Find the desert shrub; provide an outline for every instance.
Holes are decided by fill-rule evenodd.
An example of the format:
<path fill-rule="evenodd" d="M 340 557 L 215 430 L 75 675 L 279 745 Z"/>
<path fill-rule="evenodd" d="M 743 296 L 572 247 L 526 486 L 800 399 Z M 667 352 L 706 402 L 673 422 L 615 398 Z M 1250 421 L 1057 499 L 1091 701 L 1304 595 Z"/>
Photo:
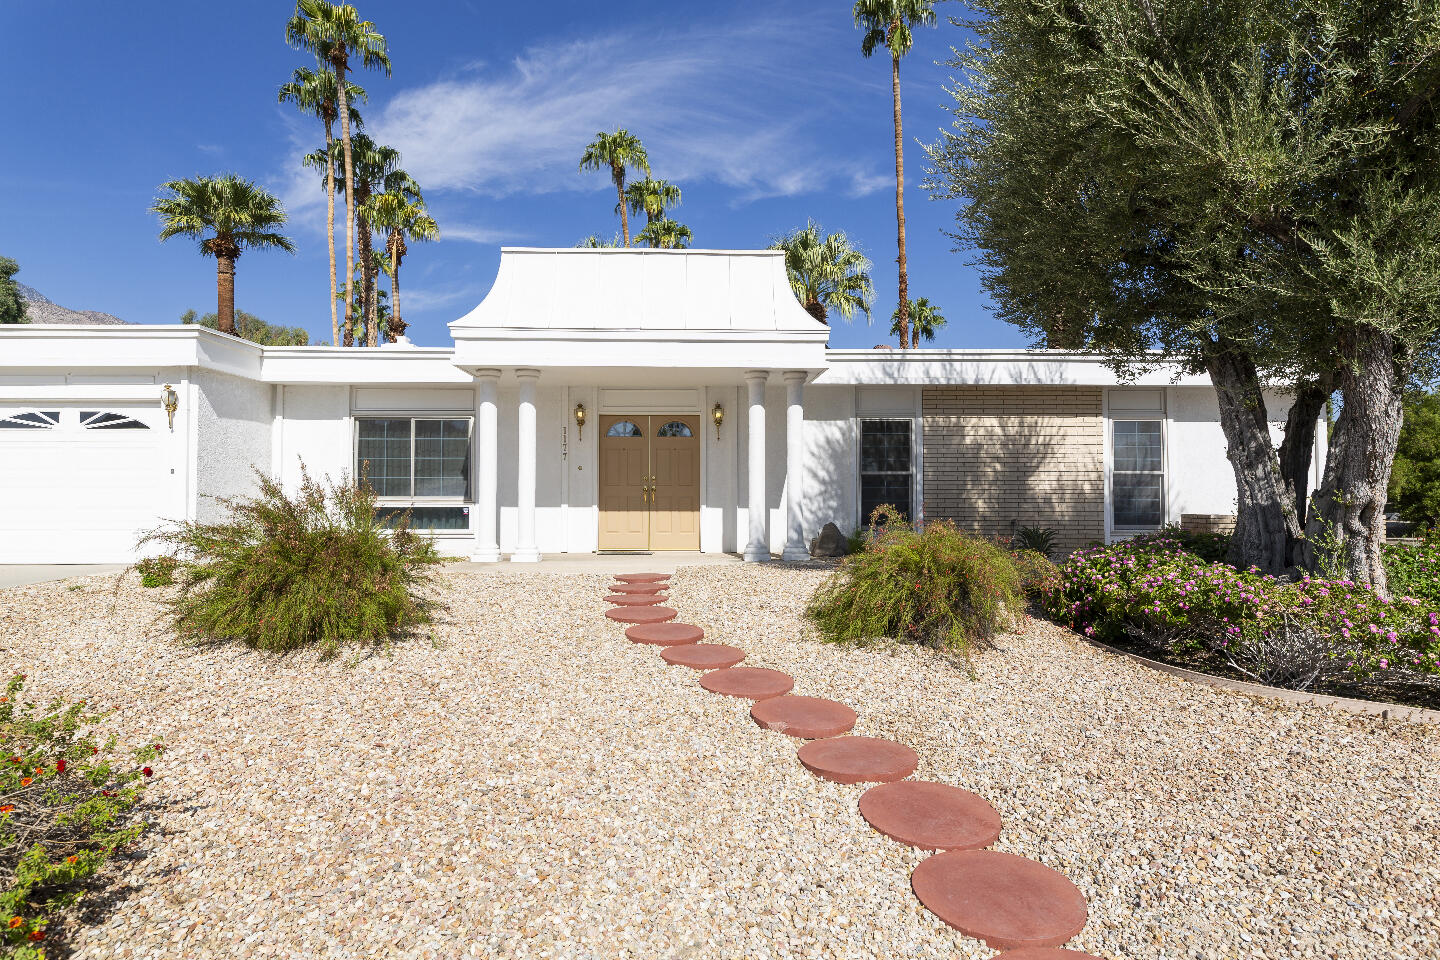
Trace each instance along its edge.
<path fill-rule="evenodd" d="M 139 573 L 142 587 L 151 588 L 173 585 L 174 575 L 178 562 L 174 556 L 161 555 L 142 559 L 135 564 L 135 569 Z"/>
<path fill-rule="evenodd" d="M 1059 586 L 1060 578 L 1059 567 L 1046 555 L 1031 549 L 1021 549 L 1011 554 L 1011 559 L 1019 573 L 1021 588 L 1025 596 L 1033 600 L 1044 597 Z"/>
<path fill-rule="evenodd" d="M 1224 563 L 1227 559 L 1232 538 L 1231 534 L 1213 533 L 1197 533 L 1185 531 L 1175 524 L 1165 526 L 1158 536 L 1163 539 L 1175 541 L 1182 550 L 1209 562 Z"/>
<path fill-rule="evenodd" d="M 962 533 L 945 521 L 932 522 L 918 533 L 893 516 L 878 516 L 864 550 L 844 560 L 836 573 L 818 588 L 805 613 L 822 639 L 830 642 L 861 643 L 890 639 L 962 652 L 985 642 L 1011 624 L 1024 608 L 1020 574 L 1009 554 L 989 541 Z"/>
<path fill-rule="evenodd" d="M 89 880 L 116 850 L 134 841 L 144 827 L 131 816 L 152 769 L 142 765 L 159 755 L 159 746 L 152 744 L 134 752 L 129 761 L 117 760 L 114 738 L 98 741 L 91 730 L 105 715 L 85 710 L 84 704 L 54 701 L 44 708 L 23 700 L 25 675 L 12 676 L 0 701 L 0 872 L 0 957 L 30 960 L 44 956 L 45 941 L 54 939 L 53 927 L 61 913 L 80 899 Z"/>
<path fill-rule="evenodd" d="M 1147 643 L 1171 652 L 1200 651 L 1261 682 L 1301 689 L 1363 681 L 1369 684 L 1431 684 L 1440 674 L 1440 613 L 1413 597 L 1388 601 L 1348 581 L 1313 579 L 1286 581 L 1208 561 L 1186 551 L 1177 540 L 1160 535 L 1077 552 L 1061 569 L 1058 586 L 1044 596 L 1044 606 L 1051 617 L 1100 640 Z"/>
<path fill-rule="evenodd" d="M 1398 597 L 1412 597 L 1430 604 L 1440 605 L 1440 540 L 1429 538 L 1418 544 L 1386 543 L 1382 549 L 1383 563 L 1391 593 Z"/>
<path fill-rule="evenodd" d="M 1026 550 L 1035 552 L 1048 559 L 1053 557 L 1055 551 L 1057 535 L 1053 528 L 1032 526 L 1025 526 L 1018 529 L 1012 540 L 1012 547 L 1017 550 Z"/>
<path fill-rule="evenodd" d="M 302 469 L 302 484 L 292 497 L 273 479 L 256 470 L 259 493 L 251 498 L 223 498 L 229 517 L 216 523 L 184 522 L 149 535 L 177 558 L 177 591 L 165 601 L 171 624 L 182 639 L 193 642 L 238 642 L 275 653 L 316 646 L 327 657 L 345 644 L 380 644 L 430 619 L 430 606 L 423 594 L 430 565 L 439 561 L 432 542 L 410 530 L 408 513 L 390 518 L 391 529 L 383 529 L 375 520 L 375 497 L 367 482 L 325 484 L 314 480 Z"/>

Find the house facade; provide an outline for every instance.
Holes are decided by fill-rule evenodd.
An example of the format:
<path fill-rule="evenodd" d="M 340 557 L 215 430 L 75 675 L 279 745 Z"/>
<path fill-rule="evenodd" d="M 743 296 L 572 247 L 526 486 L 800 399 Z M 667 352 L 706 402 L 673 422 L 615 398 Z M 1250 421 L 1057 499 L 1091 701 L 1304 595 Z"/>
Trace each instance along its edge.
<path fill-rule="evenodd" d="M 742 553 L 749 560 L 806 557 L 810 541 L 828 521 L 853 531 L 878 503 L 891 503 L 916 520 L 947 518 L 978 533 L 1004 535 L 1024 526 L 1053 527 L 1064 551 L 1154 528 L 1192 514 L 1233 514 L 1235 491 L 1213 391 L 1205 378 L 1164 369 L 1123 384 L 1094 357 L 1048 350 L 863 350 L 827 348 L 828 330 L 795 302 L 777 251 L 506 249 L 492 290 L 474 310 L 450 324 L 452 348 L 265 347 L 195 326 L 68 327 L 32 325 L 0 328 L 0 563 L 86 563 L 131 561 L 139 534 L 165 520 L 217 518 L 223 511 L 216 498 L 253 491 L 256 468 L 295 486 L 303 466 L 317 478 L 365 474 L 380 498 L 382 517 L 407 509 L 445 554 L 483 561 L 538 561 L 543 555 L 666 550 Z M 1276 435 L 1288 408 L 1283 395 L 1266 397 Z M 1317 442 L 1313 470 L 1323 470 L 1324 446 Z"/>

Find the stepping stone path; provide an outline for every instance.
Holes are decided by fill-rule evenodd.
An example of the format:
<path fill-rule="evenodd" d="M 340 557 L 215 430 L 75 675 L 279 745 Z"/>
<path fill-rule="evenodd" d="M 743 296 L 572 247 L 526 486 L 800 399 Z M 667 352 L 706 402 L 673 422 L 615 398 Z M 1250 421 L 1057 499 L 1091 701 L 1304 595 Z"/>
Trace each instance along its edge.
<path fill-rule="evenodd" d="M 777 670 L 734 667 L 745 659 L 745 652 L 733 646 L 702 643 L 704 629 L 676 621 L 678 610 L 657 604 L 667 600 L 669 574 L 637 573 L 617 576 L 607 601 L 616 605 L 605 612 L 608 619 L 630 625 L 625 634 L 634 643 L 658 646 L 665 662 L 710 672 L 700 679 L 701 687 L 720 694 L 756 700 L 750 716 L 763 728 L 807 740 L 798 750 L 799 762 L 818 777 L 843 784 L 878 783 L 859 798 L 860 814 L 880 834 L 914 847 L 941 851 L 922 861 L 912 874 L 910 886 L 923 905 L 948 925 L 1003 952 L 991 960 L 1100 960 L 1087 953 L 1059 948 L 1084 929 L 1089 908 L 1080 890 L 1060 872 L 1025 858 L 984 849 L 997 839 L 1003 826 L 997 811 L 981 797 L 949 784 L 906 780 L 918 767 L 918 756 L 910 747 L 890 740 L 846 735 L 858 718 L 849 706 L 825 698 L 790 695 L 794 679 Z"/>
<path fill-rule="evenodd" d="M 685 645 L 667 647 L 661 651 L 662 658 L 669 664 L 689 667 L 698 670 L 711 670 L 731 667 L 745 659 L 745 652 L 732 646 L 716 644 L 689 644 Z"/>
<path fill-rule="evenodd" d="M 733 667 L 735 668 L 718 669 L 703 676 L 699 682 L 702 687 L 717 694 L 760 701 L 783 696 L 795 687 L 793 678 L 780 671 L 762 668 Z"/>
<path fill-rule="evenodd" d="M 619 594 L 605 597 L 606 601 L 618 606 L 654 606 L 665 602 L 666 598 L 658 595 L 629 595 Z"/>
<path fill-rule="evenodd" d="M 1071 881 L 1055 870 L 1020 856 L 986 850 L 963 850 L 937 854 L 922 862 L 912 874 L 912 888 L 921 902 L 947 924 L 998 949 L 1060 946 L 1078 934 L 1086 923 L 1088 910 L 1084 897 Z"/>
<path fill-rule="evenodd" d="M 612 608 L 606 611 L 605 616 L 618 622 L 631 624 L 656 623 L 675 619 L 679 612 L 672 608 L 663 606 L 622 606 Z"/>
<path fill-rule="evenodd" d="M 751 710 L 751 716 L 761 727 L 802 739 L 834 738 L 851 730 L 858 718 L 854 710 L 842 703 L 824 698 L 789 695 L 757 702 Z"/>
<path fill-rule="evenodd" d="M 1001 817 L 989 803 L 977 795 L 953 786 L 934 782 L 906 780 L 872 787 L 860 797 L 859 812 L 877 831 L 902 843 L 928 850 L 979 849 L 987 847 L 1000 837 Z"/>
<path fill-rule="evenodd" d="M 672 646 L 698 643 L 704 636 L 704 631 L 700 627 L 673 621 L 647 624 L 639 624 L 629 627 L 625 632 L 626 637 L 634 642 L 663 646 Z"/>
<path fill-rule="evenodd" d="M 913 773 L 918 765 L 918 755 L 909 747 L 890 740 L 858 736 L 844 736 L 808 742 L 799 749 L 798 758 L 805 767 L 821 778 L 844 784 L 867 782 L 884 783 L 903 779 Z"/>

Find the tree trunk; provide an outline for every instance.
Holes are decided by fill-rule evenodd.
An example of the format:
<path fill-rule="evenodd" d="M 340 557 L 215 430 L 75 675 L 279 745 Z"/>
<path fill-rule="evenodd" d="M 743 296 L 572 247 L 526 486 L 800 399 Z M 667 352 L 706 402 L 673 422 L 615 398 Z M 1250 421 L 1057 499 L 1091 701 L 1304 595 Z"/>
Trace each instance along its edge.
<path fill-rule="evenodd" d="M 391 314 L 388 333 L 390 342 L 396 342 L 403 336 L 408 325 L 403 320 L 401 316 L 398 278 L 404 254 L 404 242 L 397 232 L 392 232 L 389 247 L 389 253 L 391 261 Z"/>
<path fill-rule="evenodd" d="M 217 255 L 217 331 L 235 336 L 234 286 L 235 266 L 235 258 L 231 256 Z"/>
<path fill-rule="evenodd" d="M 341 341 L 337 316 L 336 293 L 336 262 L 334 236 L 335 204 L 335 195 L 333 171 L 333 141 L 332 122 L 328 117 L 325 121 L 326 141 L 326 151 L 327 235 L 329 262 L 329 277 L 330 309 L 332 320 L 332 345 L 339 345 Z"/>
<path fill-rule="evenodd" d="M 1339 376 L 1343 405 L 1330 440 L 1325 474 L 1307 525 L 1305 550 L 1308 561 L 1326 573 L 1334 572 L 1387 598 L 1388 584 L 1382 561 L 1387 489 L 1402 423 L 1402 388 L 1404 373 L 1395 355 L 1395 343 L 1390 336 L 1365 324 L 1352 331 L 1342 346 L 1343 361 Z"/>
<path fill-rule="evenodd" d="M 909 339 L 908 286 L 905 219 L 903 195 L 904 184 L 903 145 L 901 110 L 899 56 L 892 56 L 892 82 L 896 184 L 897 239 L 899 338 L 899 347 L 904 350 Z"/>
<path fill-rule="evenodd" d="M 1300 531 L 1292 500 L 1281 479 L 1279 461 L 1269 434 L 1266 410 L 1258 374 L 1251 358 L 1221 342 L 1206 351 L 1205 362 L 1217 395 L 1221 424 L 1237 487 L 1237 519 L 1228 559 L 1240 569 L 1256 567 L 1263 573 L 1278 576 L 1285 573 L 1289 565 L 1289 545 Z"/>
<path fill-rule="evenodd" d="M 341 123 L 342 147 L 344 163 L 346 207 L 346 248 L 345 345 L 352 345 L 354 340 L 353 289 L 355 246 L 353 227 L 355 210 L 354 203 L 354 179 L 347 92 L 345 88 L 348 63 L 342 48 L 341 54 L 332 64 L 336 75 L 339 115 Z"/>
<path fill-rule="evenodd" d="M 804 309 L 813 317 L 820 322 L 828 325 L 827 317 L 828 313 L 824 305 L 816 299 L 805 304 Z"/>
<path fill-rule="evenodd" d="M 355 225 L 361 277 L 361 304 L 362 346 L 375 346 L 374 337 L 374 321 L 371 306 L 373 284 L 372 275 L 373 248 L 370 229 L 364 218 L 357 213 Z"/>
<path fill-rule="evenodd" d="M 628 216 L 624 193 L 624 173 L 622 168 L 612 168 L 612 178 L 616 186 L 622 221 L 622 228 L 623 244 L 627 249 L 630 245 L 630 234 L 628 226 Z"/>
<path fill-rule="evenodd" d="M 1279 451 L 1281 478 L 1295 507 L 1298 525 L 1303 529 L 1307 523 L 1309 504 L 1309 476 L 1318 421 L 1324 409 L 1330 390 L 1329 382 L 1311 381 L 1297 384 L 1287 418 L 1283 440 Z"/>

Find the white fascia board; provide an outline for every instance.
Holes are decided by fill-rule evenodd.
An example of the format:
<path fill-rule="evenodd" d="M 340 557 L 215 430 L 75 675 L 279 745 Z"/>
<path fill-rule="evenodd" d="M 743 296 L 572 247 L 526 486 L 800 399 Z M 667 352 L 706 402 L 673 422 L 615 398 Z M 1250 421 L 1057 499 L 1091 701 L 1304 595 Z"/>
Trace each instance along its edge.
<path fill-rule="evenodd" d="M 254 379 L 258 377 L 262 348 L 253 343 L 195 325 L 135 325 L 117 326 L 24 324 L 0 328 L 0 369 L 64 368 L 68 371 L 92 369 L 179 367 L 202 366 Z"/>
<path fill-rule="evenodd" d="M 1100 357 L 1063 351 L 1038 350 L 863 350 L 827 350 L 828 369 L 816 379 L 817 384 L 1003 385 L 1086 386 L 1209 386 L 1208 376 L 1184 374 L 1177 364 L 1165 364 L 1123 382 Z"/>
<path fill-rule="evenodd" d="M 505 335 L 481 339 L 457 338 L 454 363 L 462 368 L 527 366 L 539 368 L 564 367 L 735 369 L 757 368 L 820 371 L 826 367 L 823 341 L 806 334 L 758 337 L 752 332 L 724 331 L 724 336 L 668 336 L 661 341 L 648 331 L 605 331 L 602 337 L 595 331 L 582 331 L 578 337 L 575 331 L 504 331 Z"/>
<path fill-rule="evenodd" d="M 268 383 L 291 384 L 343 384 L 362 385 L 385 384 L 473 384 L 473 376 L 455 366 L 455 351 L 448 348 L 405 348 L 290 347 L 265 349 L 260 379 Z"/>

